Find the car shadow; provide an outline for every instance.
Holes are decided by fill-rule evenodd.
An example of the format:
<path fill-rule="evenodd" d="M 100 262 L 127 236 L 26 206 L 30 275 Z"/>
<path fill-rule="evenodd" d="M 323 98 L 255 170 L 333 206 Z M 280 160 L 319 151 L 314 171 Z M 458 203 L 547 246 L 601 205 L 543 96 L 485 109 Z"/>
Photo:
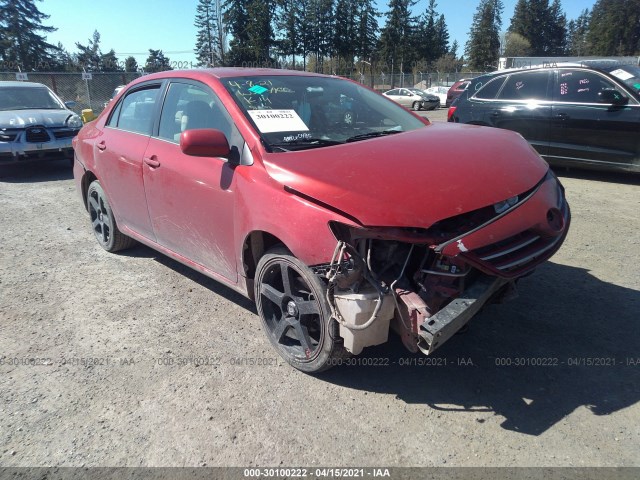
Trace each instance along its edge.
<path fill-rule="evenodd" d="M 368 348 L 342 365 L 318 375 L 318 380 L 362 391 L 391 394 L 408 404 L 422 404 L 431 409 L 474 415 L 471 420 L 481 425 L 489 414 L 504 417 L 501 425 L 504 429 L 535 436 L 540 435 L 580 407 L 588 408 L 594 416 L 608 415 L 633 405 L 640 400 L 640 324 L 636 319 L 640 306 L 640 292 L 600 280 L 585 269 L 546 262 L 531 276 L 520 280 L 521 296 L 502 305 L 489 305 L 470 323 L 467 331 L 455 336 L 431 357 L 407 352 L 398 336 L 392 334 L 386 344 Z M 257 315 L 255 304 L 237 292 L 206 276 L 145 246 L 141 245 L 120 254 L 153 259 L 215 293 Z"/>
<path fill-rule="evenodd" d="M 424 405 L 434 409 L 470 413 L 477 423 L 485 422 L 487 412 L 503 417 L 502 428 L 530 435 L 540 435 L 578 408 L 585 407 L 595 415 L 607 415 L 633 405 L 640 400 L 640 329 L 636 314 L 640 309 L 640 292 L 601 281 L 586 270 L 547 262 L 532 276 L 521 281 L 521 296 L 506 304 L 489 306 L 471 322 L 467 333 L 457 335 L 434 354 L 434 359 L 406 351 L 395 335 L 384 345 L 368 348 L 357 360 L 359 364 L 335 368 L 319 376 L 323 381 L 365 391 L 390 394 L 407 403 Z M 410 365 L 429 358 L 430 365 Z"/>
<path fill-rule="evenodd" d="M 634 185 L 640 185 L 640 174 L 635 173 L 613 172 L 591 170 L 574 168 L 556 167 L 552 167 L 552 169 L 560 179 L 564 178 L 568 178 L 584 180 L 592 180 L 610 183 Z"/>
<path fill-rule="evenodd" d="M 257 315 L 257 311 L 253 302 L 236 291 L 229 287 L 173 259 L 142 244 L 138 244 L 134 247 L 120 252 L 117 255 L 140 258 L 149 258 L 178 273 L 209 290 L 213 293 L 226 299 Z"/>
<path fill-rule="evenodd" d="M 50 160 L 38 162 L 32 162 L 17 164 L 8 164 L 4 165 L 0 163 L 0 182 L 11 183 L 34 183 L 54 181 L 68 180 L 73 178 L 73 172 L 68 159 L 62 159 L 58 160 Z"/>

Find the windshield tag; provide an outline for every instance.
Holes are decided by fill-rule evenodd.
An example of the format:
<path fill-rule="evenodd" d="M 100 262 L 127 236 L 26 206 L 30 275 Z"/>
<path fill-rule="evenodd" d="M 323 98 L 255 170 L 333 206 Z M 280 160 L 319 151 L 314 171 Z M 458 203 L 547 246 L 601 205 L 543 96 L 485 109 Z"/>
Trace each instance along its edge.
<path fill-rule="evenodd" d="M 262 133 L 267 133 L 293 131 L 308 131 L 309 129 L 300 117 L 295 110 L 250 110 L 248 113 L 258 128 Z"/>
<path fill-rule="evenodd" d="M 633 77 L 634 75 L 622 69 L 618 69 L 613 71 L 612 70 L 611 74 L 616 77 L 623 81 L 627 80 Z"/>

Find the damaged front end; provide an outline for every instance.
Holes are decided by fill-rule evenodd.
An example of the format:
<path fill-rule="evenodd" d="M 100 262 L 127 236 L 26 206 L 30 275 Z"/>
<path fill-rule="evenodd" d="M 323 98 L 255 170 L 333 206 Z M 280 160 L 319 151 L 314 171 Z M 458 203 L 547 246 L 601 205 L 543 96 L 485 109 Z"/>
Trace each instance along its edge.
<path fill-rule="evenodd" d="M 561 245 L 567 233 L 570 221 L 570 213 L 562 187 L 553 174 L 549 172 L 534 188 L 499 203 L 438 222 L 427 229 L 411 228 L 367 228 L 333 222 L 330 226 L 338 242 L 330 263 L 314 267 L 315 272 L 327 280 L 327 298 L 333 318 L 340 324 L 340 334 L 348 351 L 357 355 L 366 347 L 387 342 L 389 327 L 398 333 L 407 349 L 413 352 L 420 350 L 428 355 L 432 353 L 456 333 L 486 304 L 498 302 L 515 295 L 515 285 L 518 279 L 531 273 L 535 267 L 553 255 Z"/>

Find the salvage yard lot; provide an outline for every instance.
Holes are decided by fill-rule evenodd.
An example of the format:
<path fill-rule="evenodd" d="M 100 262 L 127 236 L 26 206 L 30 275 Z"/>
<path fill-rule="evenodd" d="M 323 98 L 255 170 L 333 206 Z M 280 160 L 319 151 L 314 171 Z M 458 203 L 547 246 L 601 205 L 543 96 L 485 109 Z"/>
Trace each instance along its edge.
<path fill-rule="evenodd" d="M 559 170 L 574 217 L 566 243 L 553 259 L 521 283 L 520 296 L 504 305 L 489 307 L 471 322 L 468 332 L 456 336 L 431 358 L 407 353 L 396 339 L 318 377 L 308 376 L 283 364 L 264 335 L 253 305 L 238 294 L 142 245 L 117 255 L 104 252 L 95 241 L 65 161 L 36 166 L 0 167 L 0 464 L 4 466 L 201 466 L 297 465 L 368 466 L 640 466 L 640 282 L 640 177 Z"/>

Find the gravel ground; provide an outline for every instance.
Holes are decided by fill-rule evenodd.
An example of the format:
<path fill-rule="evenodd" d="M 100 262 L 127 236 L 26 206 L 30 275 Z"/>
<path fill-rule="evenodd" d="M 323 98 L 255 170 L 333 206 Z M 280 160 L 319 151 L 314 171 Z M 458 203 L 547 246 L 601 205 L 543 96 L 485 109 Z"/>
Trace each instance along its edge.
<path fill-rule="evenodd" d="M 254 306 L 238 294 L 143 246 L 115 255 L 104 252 L 95 242 L 66 163 L 0 168 L 0 465 L 5 466 L 317 466 L 640 466 L 640 214 L 639 179 L 613 175 L 559 171 L 573 211 L 573 224 L 566 243 L 557 255 L 520 284 L 520 296 L 508 304 L 491 306 L 472 321 L 467 333 L 454 336 L 427 365 L 416 365 L 426 357 L 406 353 L 397 337 L 357 358 L 379 365 L 342 366 L 315 378 L 298 372 L 279 361 L 262 332 Z"/>

